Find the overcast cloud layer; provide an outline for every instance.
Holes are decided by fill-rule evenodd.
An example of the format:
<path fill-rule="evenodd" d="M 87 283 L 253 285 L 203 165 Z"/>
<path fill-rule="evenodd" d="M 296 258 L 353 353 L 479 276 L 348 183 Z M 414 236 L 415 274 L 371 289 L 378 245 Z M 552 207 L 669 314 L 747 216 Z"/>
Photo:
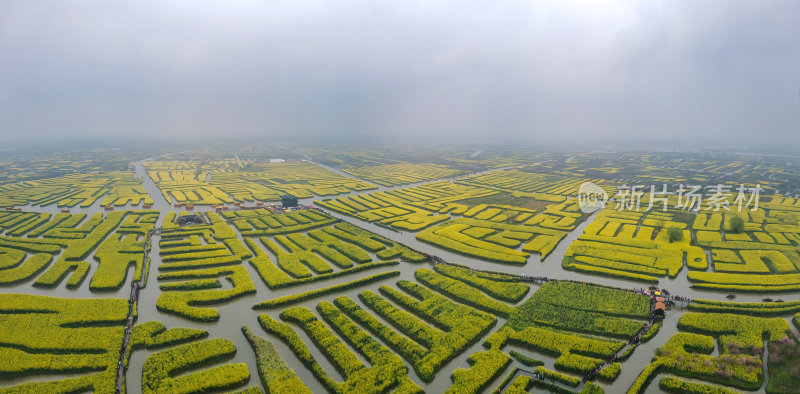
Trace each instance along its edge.
<path fill-rule="evenodd" d="M 625 137 L 671 137 L 686 143 L 703 136 L 729 142 L 769 141 L 795 144 L 800 127 L 800 1 L 524 1 L 373 1 L 265 1 L 188 0 L 184 1 L 71 1 L 5 0 L 0 3 L 0 135 L 6 140 L 63 137 L 166 136 L 267 135 L 290 134 L 300 136 L 434 136 L 464 140 L 567 140 L 593 135 L 617 141 Z"/>

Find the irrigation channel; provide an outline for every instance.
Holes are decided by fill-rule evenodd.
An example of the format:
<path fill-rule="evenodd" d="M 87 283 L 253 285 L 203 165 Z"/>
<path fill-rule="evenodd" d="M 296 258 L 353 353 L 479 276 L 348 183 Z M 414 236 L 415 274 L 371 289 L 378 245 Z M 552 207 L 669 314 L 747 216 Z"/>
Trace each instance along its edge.
<path fill-rule="evenodd" d="M 130 287 L 100 295 L 104 297 L 128 298 L 131 306 L 127 323 L 158 320 L 169 328 L 180 327 L 203 329 L 209 332 L 209 338 L 227 338 L 235 343 L 237 351 L 233 359 L 226 362 L 247 364 L 251 375 L 250 386 L 259 384 L 255 356 L 241 330 L 243 324 L 260 331 L 256 317 L 263 312 L 278 319 L 280 310 L 253 311 L 251 307 L 259 301 L 318 288 L 319 284 L 312 283 L 276 290 L 268 289 L 250 264 L 243 264 L 256 287 L 256 294 L 246 295 L 215 306 L 221 313 L 220 321 L 212 323 L 195 322 L 158 311 L 155 304 L 160 293 L 155 282 L 161 260 L 158 234 L 154 231 L 147 236 L 143 265 L 150 268 L 144 269 L 141 281 L 130 281 Z M 514 305 L 522 304 L 547 280 L 568 280 L 626 289 L 638 285 L 630 281 L 563 270 L 561 261 L 568 247 L 594 219 L 593 214 L 563 239 L 545 260 L 534 254 L 525 265 L 506 265 L 480 260 L 438 248 L 417 240 L 414 233 L 397 231 L 335 212 L 327 212 L 330 216 L 349 222 L 430 256 L 430 263 L 455 264 L 475 270 L 497 272 L 518 277 L 533 287 L 527 296 Z M 677 323 L 687 303 L 676 302 L 675 307 L 667 313 L 656 336 L 638 346 L 628 359 L 622 362 L 622 372 L 613 383 L 602 383 L 607 392 L 625 392 L 652 357 L 656 348 L 663 345 L 677 330 Z M 451 374 L 458 368 L 469 368 L 468 357 L 484 349 L 480 340 L 460 352 L 442 366 L 432 382 L 423 382 L 409 366 L 409 377 L 427 392 L 435 393 L 444 392 L 451 384 Z M 155 352 L 148 349 L 136 349 L 118 372 L 117 390 L 124 393 L 126 387 L 135 393 L 141 389 L 142 368 L 147 357 Z M 86 285 L 73 289 L 61 285 L 54 288 L 38 288 L 25 282 L 0 288 L 0 293 L 24 293 L 69 298 L 93 298 L 99 295 L 91 292 Z M 662 278 L 658 287 L 668 289 L 674 296 L 679 294 L 686 299 L 700 298 L 725 301 L 727 293 L 695 289 L 689 284 L 685 269 L 675 278 Z M 133 164 L 136 174 L 153 200 L 153 208 L 161 213 L 154 228 L 161 228 L 167 212 L 183 211 L 168 203 L 140 161 Z M 277 350 L 314 393 L 326 391 L 313 375 L 294 355 L 289 346 L 263 332 L 258 334 L 271 340 Z M 414 272 L 421 266 L 404 262 L 392 269 L 400 271 L 400 276 L 380 281 L 361 287 L 340 292 L 335 296 L 347 296 L 357 302 L 359 293 L 365 290 L 377 292 L 381 285 L 392 285 L 399 279 L 414 280 Z M 508 344 L 508 348 L 543 361 L 545 368 L 554 369 L 555 357 Z M 53 377 L 35 375 L 0 381 L 0 389 L 27 382 L 49 380 Z M 336 369 L 313 345 L 308 348 L 325 370 L 338 380 Z M 391 190 L 441 181 L 433 180 L 414 184 L 347 193 L 329 197 L 339 197 Z M 488 384 L 486 391 L 495 390 L 513 367 L 526 368 L 513 359 L 506 371 Z M 25 206 L 25 211 L 58 213 L 58 208 L 53 206 L 41 207 Z M 90 215 L 103 210 L 97 203 L 90 207 L 72 209 L 74 213 L 82 212 Z M 759 294 L 737 294 L 737 301 L 761 301 Z M 321 299 L 311 299 L 294 304 L 314 309 Z M 343 283 L 353 278 L 341 277 L 326 281 L 327 286 Z M 126 327 L 124 339 L 121 343 L 128 353 L 130 330 Z M 649 384 L 646 394 L 661 392 L 656 384 Z M 305 343 L 313 343 L 303 330 L 296 330 Z M 800 300 L 800 294 L 783 294 L 785 300 Z M 195 206 L 195 213 L 213 210 L 207 206 Z M 350 174 L 316 163 L 344 176 L 355 178 Z M 300 204 L 313 205 L 313 199 L 302 199 Z M 115 210 L 132 210 L 140 208 L 128 205 Z M 496 327 L 505 325 L 505 319 L 498 317 Z M 277 258 L 266 250 L 269 258 L 273 261 Z M 133 278 L 133 266 L 127 276 Z M 231 204 L 224 204 L 231 209 L 237 209 Z M 349 348 L 360 357 L 359 351 Z M 224 289 L 231 286 L 223 282 Z"/>

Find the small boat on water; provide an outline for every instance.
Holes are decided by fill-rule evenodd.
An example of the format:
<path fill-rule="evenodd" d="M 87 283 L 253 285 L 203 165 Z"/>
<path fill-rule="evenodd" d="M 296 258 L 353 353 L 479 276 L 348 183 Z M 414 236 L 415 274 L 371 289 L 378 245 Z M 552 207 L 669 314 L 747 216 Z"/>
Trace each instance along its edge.
<path fill-rule="evenodd" d="M 767 297 L 765 298 L 763 298 L 762 301 L 765 302 L 772 302 L 773 300 L 771 298 Z"/>
<path fill-rule="evenodd" d="M 736 295 L 732 294 L 730 294 L 725 297 L 728 299 L 735 299 L 736 297 Z"/>

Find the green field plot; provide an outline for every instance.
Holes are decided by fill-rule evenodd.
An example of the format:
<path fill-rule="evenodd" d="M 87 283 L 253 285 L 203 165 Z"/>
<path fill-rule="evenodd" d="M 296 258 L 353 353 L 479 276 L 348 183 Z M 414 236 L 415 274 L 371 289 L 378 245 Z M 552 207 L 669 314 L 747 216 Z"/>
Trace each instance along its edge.
<path fill-rule="evenodd" d="M 92 174 L 74 174 L 51 178 L 14 183 L 0 184 L 0 206 L 28 205 L 45 206 L 55 204 L 60 207 L 91 206 L 99 202 L 102 205 L 114 205 L 121 206 L 129 203 L 133 206 L 137 206 L 141 203 L 152 204 L 152 200 L 143 187 L 141 180 L 134 178 L 131 172 L 105 172 Z"/>
<path fill-rule="evenodd" d="M 555 246 L 566 233 L 560 231 L 534 226 L 528 226 L 498 223 L 466 218 L 458 218 L 425 230 L 416 235 L 419 240 L 450 250 L 467 255 L 491 261 L 516 264 L 525 264 L 531 253 L 524 250 L 537 251 L 546 256 Z M 522 251 L 518 249 L 520 244 L 532 238 L 536 240 L 525 246 Z"/>
<path fill-rule="evenodd" d="M 206 213 L 211 224 L 179 228 L 171 228 L 163 231 L 160 239 L 162 262 L 157 268 L 160 272 L 158 279 L 161 284 L 162 293 L 158 298 L 156 305 L 160 311 L 173 314 L 196 321 L 218 321 L 219 311 L 208 306 L 226 302 L 248 294 L 254 294 L 257 290 L 247 270 L 242 264 L 242 259 L 252 257 L 251 251 L 236 236 L 235 231 L 214 212 Z M 231 288 L 221 289 L 219 281 L 222 277 L 231 284 Z"/>
<path fill-rule="evenodd" d="M 272 238 L 263 236 L 256 239 L 247 238 L 245 241 L 255 256 L 249 261 L 269 288 L 278 288 L 327 279 L 370 269 L 398 264 L 397 260 L 415 263 L 426 261 L 428 257 L 414 251 L 403 245 L 345 222 L 339 222 L 321 213 L 310 211 L 307 216 L 313 215 L 319 219 L 312 228 L 305 233 L 297 232 L 296 224 L 287 221 L 292 219 L 292 214 L 279 215 L 274 218 L 278 224 L 281 219 L 286 226 L 272 228 Z M 262 233 L 242 231 L 248 235 L 257 235 Z"/>
<path fill-rule="evenodd" d="M 413 262 L 425 261 L 426 257 L 402 245 L 344 222 L 339 222 L 327 215 L 311 210 L 299 211 L 277 215 L 265 210 L 219 213 L 207 212 L 210 224 L 183 228 L 171 227 L 162 232 L 160 241 L 162 262 L 158 267 L 162 293 L 157 302 L 159 310 L 202 321 L 216 321 L 219 317 L 217 310 L 204 306 L 232 300 L 255 292 L 254 284 L 242 262 L 246 260 L 269 288 L 282 288 L 399 264 L 398 260 Z M 307 294 L 288 296 L 281 300 L 267 300 L 262 305 L 285 304 L 385 278 L 387 272 L 364 278 L 351 280 L 350 284 L 336 287 L 323 287 Z M 255 222 L 272 224 L 268 232 L 261 230 L 242 230 L 244 224 Z M 233 284 L 233 288 L 223 289 L 220 280 L 224 279 Z M 236 234 L 235 226 L 245 237 L 243 242 Z"/>
<path fill-rule="evenodd" d="M 408 376 L 408 369 L 399 357 L 374 339 L 331 303 L 323 302 L 318 305 L 317 310 L 322 318 L 318 318 L 309 308 L 301 307 L 288 309 L 281 313 L 281 319 L 293 325 L 282 323 L 265 314 L 260 315 L 259 320 L 265 331 L 278 337 L 288 345 L 305 366 L 311 370 L 329 391 L 346 393 L 383 392 L 393 388 L 399 392 L 423 392 Z M 337 381 L 326 372 L 310 352 L 308 346 L 291 326 L 296 325 L 310 337 L 314 344 L 344 377 L 344 381 Z M 370 365 L 364 365 L 345 343 L 349 344 L 365 357 Z"/>
<path fill-rule="evenodd" d="M 453 383 L 447 392 L 452 394 L 463 393 L 477 393 L 485 389 L 492 380 L 500 375 L 507 367 L 511 361 L 511 357 L 500 350 L 500 344 L 488 341 L 484 344 L 489 350 L 473 353 L 467 361 L 471 367 L 467 369 L 459 368 L 454 371 L 451 377 Z"/>
<path fill-rule="evenodd" d="M 164 392 L 179 393 L 190 393 L 226 389 L 243 385 L 249 381 L 250 376 L 248 368 L 244 363 L 228 364 L 206 369 L 183 376 L 173 377 L 178 372 L 208 363 L 221 361 L 231 358 L 237 350 L 233 342 L 227 339 L 218 338 L 185 344 L 150 355 L 145 362 L 142 372 L 142 392 L 147 393 L 160 393 Z"/>
<path fill-rule="evenodd" d="M 256 356 L 258 372 L 261 380 L 262 385 L 268 393 L 280 393 L 287 392 L 302 394 L 310 394 L 311 392 L 308 388 L 297 376 L 293 370 L 280 355 L 270 341 L 260 336 L 245 325 L 242 329 Z"/>
<path fill-rule="evenodd" d="M 758 156 L 757 149 L 738 152 L 699 147 L 651 152 L 597 146 L 591 153 L 540 147 L 505 149 L 492 142 L 447 146 L 399 143 L 382 148 L 343 140 L 309 148 L 279 139 L 239 146 L 231 141 L 198 150 L 189 144 L 122 153 L 110 147 L 48 157 L 0 147 L 0 393 L 116 393 L 241 393 L 446 393 L 450 394 L 507 393 L 797 393 L 800 382 L 800 170 L 790 155 Z M 587 213 L 579 193 L 589 181 L 608 194 L 605 205 Z M 735 209 L 738 186 L 761 189 L 742 211 Z M 704 198 L 698 207 L 679 205 L 695 185 Z M 302 199 L 295 208 L 273 205 L 289 193 Z M 616 192 L 641 191 L 637 209 Z M 164 211 L 138 209 L 153 202 L 145 190 L 161 194 L 153 204 Z M 711 196 L 715 186 L 732 191 L 724 197 Z M 730 206 L 714 210 L 713 202 Z"/>
<path fill-rule="evenodd" d="M 131 348 L 134 350 L 142 348 L 147 349 L 158 349 L 208 337 L 208 332 L 204 330 L 188 328 L 173 328 L 167 329 L 165 325 L 158 321 L 148 321 L 148 322 L 135 325 L 132 330 L 130 340 Z"/>
<path fill-rule="evenodd" d="M 158 185 L 167 201 L 171 203 L 210 205 L 234 202 L 271 201 L 280 200 L 281 196 L 288 193 L 303 198 L 330 195 L 375 188 L 371 183 L 356 180 L 340 175 L 314 164 L 293 162 L 279 163 L 239 163 L 233 160 L 203 163 L 197 161 L 153 161 L 144 163 L 149 175 Z"/>
<path fill-rule="evenodd" d="M 650 302 L 647 296 L 624 290 L 570 282 L 548 282 L 539 288 L 528 300 L 516 307 L 511 307 L 506 324 L 487 338 L 484 345 L 489 351 L 475 355 L 474 371 L 490 380 L 503 371 L 493 368 L 512 356 L 525 366 L 534 366 L 542 364 L 537 353 L 547 357 L 555 357 L 555 371 L 539 368 L 535 370 L 562 383 L 552 387 L 577 386 L 581 379 L 571 374 L 584 375 L 596 369 L 600 370 L 599 377 L 605 381 L 613 381 L 620 375 L 621 367 L 620 363 L 607 363 L 609 358 L 619 353 L 628 344 L 624 340 L 636 335 L 644 326 L 650 313 Z M 485 298 L 476 297 L 477 289 L 473 287 L 472 299 L 455 294 L 458 301 L 487 310 L 492 306 Z M 509 344 L 526 350 L 526 353 L 503 349 Z M 547 387 L 544 381 L 520 383 L 521 387 L 529 387 L 528 383 Z M 588 384 L 586 390 L 598 390 L 600 386 Z M 487 370 L 479 372 L 483 357 Z M 447 295 L 448 290 L 438 287 L 432 288 Z M 470 379 L 464 370 L 461 377 L 468 383 Z M 502 315 L 503 311 L 495 306 L 495 314 Z M 419 270 L 418 277 L 425 271 Z M 635 346 L 628 349 L 632 352 Z"/>
<path fill-rule="evenodd" d="M 689 269 L 688 278 L 696 288 L 758 292 L 785 292 L 800 289 L 800 241 L 796 228 L 800 228 L 800 214 L 794 210 L 796 200 L 774 195 L 764 202 L 759 209 L 739 212 L 701 212 L 695 215 L 681 210 L 620 211 L 609 207 L 598 213 L 595 219 L 568 248 L 563 263 L 565 269 L 644 282 L 657 282 L 660 277 L 676 277 L 684 265 Z M 734 217 L 743 217 L 744 225 L 742 232 L 734 231 L 730 224 Z M 673 239 L 669 232 L 676 234 Z"/>
<path fill-rule="evenodd" d="M 34 285 L 44 287 L 56 287 L 66 278 L 67 287 L 78 288 L 91 271 L 90 289 L 94 291 L 111 291 L 119 289 L 127 280 L 140 280 L 145 269 L 142 265 L 146 233 L 153 229 L 158 211 L 119 211 L 106 214 L 98 213 L 88 217 L 84 214 L 58 214 L 51 218 L 24 212 L 3 213 L 0 217 L 0 226 L 29 217 L 37 219 L 46 218 L 34 226 L 27 226 L 21 230 L 19 225 L 12 225 L 0 239 L 0 284 L 10 284 L 27 281 L 39 275 Z M 134 267 L 133 277 L 129 277 L 129 267 Z"/>
<path fill-rule="evenodd" d="M 44 379 L 27 382 L 7 389 L 11 392 L 79 392 L 88 391 L 108 393 L 114 392 L 117 374 L 117 366 L 123 341 L 124 325 L 128 315 L 128 302 L 124 299 L 70 299 L 18 294 L 0 294 L 0 377 L 26 378 L 36 376 Z"/>
<path fill-rule="evenodd" d="M 421 231 L 417 236 L 419 240 L 467 255 L 487 260 L 516 264 L 524 264 L 531 253 L 537 253 L 543 257 L 550 254 L 563 237 L 577 226 L 583 218 L 578 209 L 575 199 L 548 205 L 543 212 L 535 214 L 528 212 L 518 213 L 522 209 L 511 207 L 503 207 L 513 210 L 514 214 L 486 205 L 478 205 L 464 212 L 463 216 Z M 479 219 L 484 212 L 491 212 L 483 219 Z M 499 219 L 495 216 L 489 215 L 502 215 Z"/>
<path fill-rule="evenodd" d="M 667 276 L 676 277 L 684 265 L 684 260 L 690 269 L 706 269 L 708 265 L 706 255 L 702 249 L 691 244 L 691 235 L 685 223 L 676 221 L 675 213 L 656 211 L 643 212 L 619 211 L 608 208 L 597 214 L 594 221 L 585 228 L 584 232 L 567 250 L 563 264 L 564 268 L 593 274 L 605 275 L 646 282 L 657 282 L 659 277 Z M 670 228 L 674 228 L 683 235 L 677 240 L 670 240 L 668 233 Z"/>
<path fill-rule="evenodd" d="M 577 202 L 558 196 L 555 203 L 540 200 L 541 211 L 504 204 L 470 203 L 499 194 L 494 190 L 445 182 L 436 182 L 420 186 L 331 200 L 317 201 L 318 205 L 368 221 L 402 230 L 419 231 L 417 239 L 447 249 L 482 259 L 507 263 L 524 264 L 531 253 L 547 256 L 564 236 L 581 222 L 584 217 L 578 210 Z"/>
<path fill-rule="evenodd" d="M 424 381 L 431 381 L 442 365 L 487 334 L 496 325 L 496 316 L 473 307 L 476 303 L 491 301 L 496 309 L 511 308 L 486 291 L 440 274 L 438 278 L 459 282 L 462 287 L 461 298 L 456 301 L 447 296 L 452 290 L 437 284 L 419 283 L 403 280 L 397 282 L 397 287 L 381 285 L 378 293 L 368 290 L 360 292 L 357 300 L 344 296 L 337 297 L 331 302 L 323 301 L 316 306 L 320 318 L 305 306 L 285 309 L 280 315 L 282 323 L 267 315 L 261 315 L 259 320 L 266 331 L 287 343 L 298 357 L 314 374 L 324 386 L 335 392 L 360 392 L 370 385 L 381 388 L 394 388 L 399 391 L 419 392 L 420 388 L 407 378 L 409 371 L 403 360 L 410 364 L 417 376 Z M 494 376 L 502 371 L 510 361 L 510 357 L 495 349 L 491 354 L 473 356 L 474 370 L 488 371 L 478 377 L 467 378 L 464 372 L 455 373 L 455 387 L 475 389 L 481 388 Z M 325 371 L 308 351 L 308 346 L 296 334 L 294 326 L 303 330 L 344 377 L 346 381 L 338 381 Z M 481 279 L 482 288 L 496 289 L 500 284 L 515 287 L 513 283 Z M 371 367 L 363 364 L 343 343 L 353 347 L 371 363 Z M 417 272 L 419 278 L 438 274 L 422 267 Z M 511 293 L 523 293 L 527 290 L 518 288 Z M 462 277 L 469 277 L 462 272 L 456 273 Z"/>
<path fill-rule="evenodd" d="M 416 231 L 449 219 L 450 204 L 468 198 L 474 198 L 496 194 L 493 190 L 457 185 L 443 181 L 419 186 L 388 191 L 365 194 L 349 197 L 341 197 L 329 200 L 315 201 L 317 205 L 367 221 L 391 226 L 401 230 Z"/>
<path fill-rule="evenodd" d="M 755 292 L 777 292 L 796 291 L 800 289 L 800 229 L 800 213 L 797 209 L 798 200 L 777 195 L 762 199 L 758 210 L 748 210 L 725 213 L 712 213 L 698 215 L 693 224 L 699 246 L 709 249 L 713 262 L 713 272 L 690 272 L 689 279 L 698 288 Z M 740 232 L 731 227 L 731 221 L 734 217 L 742 218 L 743 227 Z"/>
<path fill-rule="evenodd" d="M 648 296 L 637 293 L 585 284 L 566 282 L 549 282 L 540 288 L 524 303 L 518 307 L 516 311 L 509 319 L 507 325 L 516 330 L 521 330 L 530 325 L 542 325 L 554 328 L 586 333 L 627 339 L 635 335 L 650 315 L 650 301 Z"/>
<path fill-rule="evenodd" d="M 290 345 L 298 358 L 331 390 L 347 392 L 362 379 L 375 379 L 365 371 L 366 366 L 324 328 L 321 320 L 331 323 L 334 331 L 345 337 L 345 342 L 358 348 L 363 343 L 347 340 L 349 334 L 364 330 L 406 361 L 422 381 L 431 381 L 443 364 L 486 335 L 496 326 L 497 316 L 508 317 L 508 324 L 486 339 L 487 350 L 470 355 L 470 368 L 454 371 L 451 392 L 477 392 L 502 373 L 513 359 L 503 348 L 509 344 L 556 358 L 556 368 L 561 372 L 549 371 L 571 382 L 580 379 L 568 374 L 584 374 L 601 367 L 601 378 L 612 382 L 620 373 L 620 364 L 606 364 L 606 360 L 620 351 L 626 344 L 617 338 L 627 339 L 638 333 L 650 315 L 650 301 L 647 296 L 623 290 L 568 282 L 551 282 L 544 285 L 525 302 L 516 307 L 508 303 L 521 299 L 529 290 L 529 285 L 503 275 L 478 272 L 459 267 L 439 264 L 432 269 L 420 268 L 415 273 L 416 282 L 401 279 L 395 286 L 381 285 L 378 292 L 367 290 L 360 292 L 357 299 L 341 295 L 331 302 L 323 301 L 316 306 L 322 320 L 306 307 L 289 308 L 280 313 L 282 323 L 267 315 L 261 315 L 261 323 L 267 331 Z M 341 383 L 320 366 L 294 331 L 294 324 L 304 330 L 346 379 Z M 328 293 L 325 288 L 269 301 L 268 307 L 272 308 L 292 303 L 297 296 L 302 299 Z M 393 372 L 386 376 L 403 376 L 409 372 Z M 345 328 L 336 328 L 335 322 L 347 322 Z M 519 358 L 529 357 L 516 353 Z"/>
<path fill-rule="evenodd" d="M 130 341 L 133 350 L 144 349 L 155 351 L 147 357 L 142 368 L 142 384 L 141 391 L 145 393 L 192 393 L 231 389 L 245 385 L 250 379 L 249 370 L 245 363 L 227 364 L 206 368 L 210 364 L 217 364 L 231 359 L 237 351 L 235 344 L 230 340 L 222 338 L 208 339 L 208 331 L 186 328 L 166 328 L 160 321 L 151 321 L 134 326 Z M 138 391 L 139 387 L 131 390 Z"/>
<path fill-rule="evenodd" d="M 474 175 L 458 180 L 458 183 L 497 190 L 530 193 L 539 193 L 574 196 L 578 194 L 578 187 L 584 182 L 593 182 L 610 191 L 614 189 L 612 183 L 606 182 L 601 179 L 593 179 L 570 176 L 554 175 L 535 172 L 537 166 L 532 166 L 519 169 L 511 169 L 483 174 Z"/>
<path fill-rule="evenodd" d="M 690 332 L 681 332 L 672 336 L 665 345 L 658 349 L 653 362 L 645 368 L 629 390 L 629 394 L 642 392 L 658 372 L 667 372 L 693 379 L 712 382 L 744 390 L 756 390 L 762 386 L 765 378 L 762 357 L 765 339 L 773 350 L 772 344 L 778 345 L 782 343 L 794 344 L 794 340 L 789 337 L 790 332 L 788 322 L 780 318 L 763 318 L 721 313 L 687 313 L 682 316 L 678 324 L 679 329 Z M 718 342 L 719 356 L 711 355 L 715 348 L 715 337 Z M 769 373 L 781 373 L 777 367 Z"/>
<path fill-rule="evenodd" d="M 344 169 L 344 171 L 359 178 L 384 186 L 395 186 L 450 177 L 462 174 L 464 172 L 446 166 L 428 163 L 418 164 L 393 164 L 374 166 L 368 166 Z"/>

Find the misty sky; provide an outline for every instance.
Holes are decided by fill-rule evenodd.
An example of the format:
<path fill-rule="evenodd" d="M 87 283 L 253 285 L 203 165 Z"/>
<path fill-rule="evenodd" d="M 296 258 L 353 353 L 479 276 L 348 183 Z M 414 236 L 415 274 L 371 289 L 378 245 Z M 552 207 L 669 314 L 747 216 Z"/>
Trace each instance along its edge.
<path fill-rule="evenodd" d="M 0 135 L 7 141 L 33 138 L 143 136 L 151 137 L 285 135 L 312 137 L 406 136 L 466 140 L 571 140 L 600 135 L 612 142 L 628 137 L 673 139 L 685 143 L 704 137 L 728 143 L 775 140 L 784 146 L 800 136 L 800 0 L 716 1 L 470 1 L 291 0 L 75 1 L 2 0 L 0 4 Z"/>

